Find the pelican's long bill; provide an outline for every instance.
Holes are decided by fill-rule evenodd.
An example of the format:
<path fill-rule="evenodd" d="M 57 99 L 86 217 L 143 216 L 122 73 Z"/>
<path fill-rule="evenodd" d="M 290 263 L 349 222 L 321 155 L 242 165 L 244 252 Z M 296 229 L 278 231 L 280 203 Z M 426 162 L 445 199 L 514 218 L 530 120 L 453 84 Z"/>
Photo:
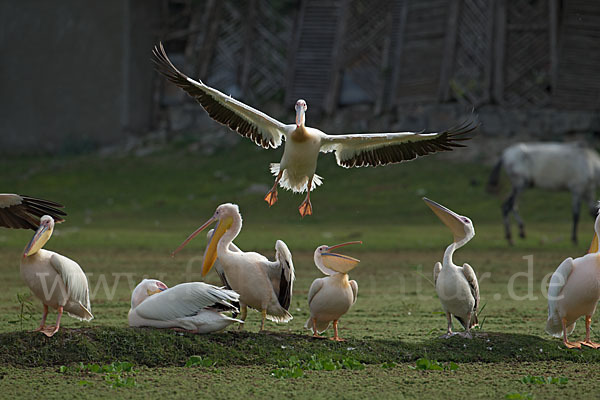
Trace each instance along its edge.
<path fill-rule="evenodd" d="M 217 246 L 221 238 L 231 226 L 233 222 L 233 218 L 229 217 L 222 221 L 215 216 L 213 216 L 206 222 L 191 234 L 188 237 L 171 255 L 173 256 L 189 243 L 192 239 L 209 226 L 216 221 L 218 221 L 205 253 L 202 269 L 202 276 L 206 275 L 215 263 L 217 256 Z"/>
<path fill-rule="evenodd" d="M 461 216 L 457 214 L 451 210 L 443 206 L 438 203 L 427 198 L 423 197 L 423 199 L 426 203 L 438 217 L 452 232 L 454 236 L 454 241 L 458 242 L 465 238 L 466 235 L 464 222 L 461 220 Z"/>
<path fill-rule="evenodd" d="M 23 254 L 23 258 L 24 258 L 39 251 L 44 245 L 48 240 L 47 236 L 46 238 L 49 227 L 48 225 L 40 225 L 32 238 L 25 248 Z"/>
<path fill-rule="evenodd" d="M 357 244 L 362 244 L 362 241 L 354 241 L 327 247 L 327 252 L 321 253 L 322 261 L 324 266 L 334 271 L 341 273 L 347 273 L 357 266 L 360 260 L 344 255 L 336 253 L 330 253 L 331 250 L 348 245 Z"/>
<path fill-rule="evenodd" d="M 588 253 L 597 253 L 599 250 L 599 239 L 597 234 L 595 232 L 594 235 L 592 242 L 588 251 Z"/>

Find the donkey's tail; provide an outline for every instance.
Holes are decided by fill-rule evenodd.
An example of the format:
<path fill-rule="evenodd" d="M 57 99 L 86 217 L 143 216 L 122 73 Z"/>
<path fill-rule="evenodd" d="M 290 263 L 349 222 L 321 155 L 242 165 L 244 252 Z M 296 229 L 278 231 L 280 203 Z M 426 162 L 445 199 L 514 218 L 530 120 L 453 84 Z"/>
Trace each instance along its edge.
<path fill-rule="evenodd" d="M 500 177 L 501 168 L 502 168 L 503 159 L 501 156 L 493 168 L 490 174 L 486 188 L 487 193 L 498 193 L 499 189 Z"/>

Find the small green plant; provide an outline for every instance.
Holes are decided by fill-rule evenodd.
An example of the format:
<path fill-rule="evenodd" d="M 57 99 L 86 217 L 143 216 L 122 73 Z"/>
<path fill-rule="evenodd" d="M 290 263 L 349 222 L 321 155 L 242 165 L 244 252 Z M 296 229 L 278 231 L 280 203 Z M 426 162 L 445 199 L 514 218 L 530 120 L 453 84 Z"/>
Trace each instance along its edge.
<path fill-rule="evenodd" d="M 279 368 L 272 370 L 271 375 L 277 378 L 281 379 L 294 378 L 298 378 L 303 376 L 304 375 L 304 371 L 298 366 L 290 368 Z"/>
<path fill-rule="evenodd" d="M 101 365 L 93 363 L 87 364 L 81 362 L 77 365 L 73 366 L 60 366 L 58 372 L 64 374 L 81 374 L 85 373 L 92 374 L 103 374 L 104 381 L 112 387 L 130 387 L 137 386 L 134 377 L 129 375 L 135 374 L 132 362 L 115 362 L 105 365 Z M 92 382 L 85 380 L 81 380 L 77 383 L 82 386 L 87 386 L 92 385 Z"/>
<path fill-rule="evenodd" d="M 31 296 L 32 296 L 30 292 L 26 292 L 22 293 L 17 293 L 16 297 L 19 304 L 19 311 L 18 318 L 7 322 L 13 324 L 20 323 L 20 330 L 23 330 L 23 323 L 32 319 L 33 315 L 35 311 L 31 300 Z"/>
<path fill-rule="evenodd" d="M 185 364 L 185 367 L 192 367 L 196 366 L 205 367 L 212 367 L 216 365 L 216 362 L 207 357 L 203 358 L 204 357 L 194 355 L 189 357 Z"/>
<path fill-rule="evenodd" d="M 523 377 L 520 381 L 525 384 L 565 384 L 568 382 L 568 378 L 564 377 L 552 377 L 534 376 L 528 375 Z"/>
<path fill-rule="evenodd" d="M 430 360 L 425 358 L 419 358 L 416 362 L 414 367 L 409 367 L 417 370 L 428 370 L 453 371 L 458 370 L 459 366 L 455 362 L 451 362 L 444 364 L 434 360 Z"/>
<path fill-rule="evenodd" d="M 487 304 L 487 303 L 488 302 L 484 303 L 482 307 L 478 310 L 477 315 L 478 320 L 480 320 L 479 324 L 475 327 L 472 329 L 481 330 L 482 330 L 486 320 L 486 316 L 483 316 L 483 318 L 481 318 L 483 312 Z"/>
<path fill-rule="evenodd" d="M 339 360 L 334 360 L 330 358 L 319 357 L 313 354 L 308 361 L 303 361 L 292 355 L 288 360 L 278 362 L 278 368 L 272 371 L 271 375 L 280 378 L 295 378 L 303 376 L 303 371 L 307 370 L 322 371 L 331 371 L 340 369 L 361 370 L 365 368 L 364 364 L 357 360 L 351 357 L 346 357 Z"/>
<path fill-rule="evenodd" d="M 530 393 L 526 394 L 522 394 L 517 392 L 513 392 L 505 395 L 505 399 L 512 400 L 533 400 L 534 396 Z"/>
<path fill-rule="evenodd" d="M 387 369 L 391 369 L 396 367 L 397 365 L 396 363 L 392 362 L 384 362 L 381 366 L 382 368 Z"/>

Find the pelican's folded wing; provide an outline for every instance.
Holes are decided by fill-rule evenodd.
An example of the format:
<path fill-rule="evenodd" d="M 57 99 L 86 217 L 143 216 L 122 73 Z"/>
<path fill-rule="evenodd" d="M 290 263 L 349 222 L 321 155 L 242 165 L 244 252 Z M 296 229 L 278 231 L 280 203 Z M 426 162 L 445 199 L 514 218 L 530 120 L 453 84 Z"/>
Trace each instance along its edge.
<path fill-rule="evenodd" d="M 230 304 L 239 300 L 239 296 L 236 292 L 200 282 L 190 282 L 177 285 L 162 292 L 150 296 L 137 306 L 135 310 L 140 317 L 153 320 L 171 320 L 195 315 L 201 310 L 207 307 L 223 305 L 228 307 L 234 311 L 238 310 Z"/>
<path fill-rule="evenodd" d="M 478 127 L 474 121 L 468 121 L 460 125 L 442 132 L 430 133 L 403 132 L 391 133 L 374 133 L 343 135 L 329 135 L 323 134 L 321 138 L 321 152 L 328 152 L 335 151 L 338 165 L 346 168 L 368 166 L 376 166 L 402 162 L 433 153 L 443 151 L 450 151 L 457 147 L 465 147 L 461 142 L 472 138 L 466 135 Z"/>
<path fill-rule="evenodd" d="M 475 303 L 473 309 L 474 312 L 477 313 L 478 307 L 480 300 L 478 281 L 476 275 L 474 271 L 470 265 L 464 262 L 462 271 L 471 289 L 471 293 L 475 299 Z"/>
<path fill-rule="evenodd" d="M 52 201 L 14 194 L 0 194 L 0 226 L 9 228 L 38 229 L 40 217 L 44 215 L 49 215 L 54 219 L 55 223 L 60 223 L 64 221 L 62 217 L 67 214 L 59 209 L 65 206 Z"/>
<path fill-rule="evenodd" d="M 167 79 L 184 90 L 204 108 L 211 118 L 237 132 L 241 135 L 250 139 L 258 145 L 264 148 L 275 148 L 281 145 L 282 137 L 290 128 L 290 127 L 263 113 L 199 81 L 193 80 L 178 70 L 169 59 L 161 43 L 153 49 L 154 60 L 159 72 L 163 74 Z"/>
<path fill-rule="evenodd" d="M 72 300 L 79 303 L 86 310 L 82 310 L 84 314 L 76 316 L 85 320 L 91 320 L 93 317 L 91 313 L 91 308 L 89 296 L 89 289 L 87 277 L 81 268 L 78 263 L 66 257 L 56 253 L 54 253 L 50 258 L 50 263 L 62 279 Z"/>

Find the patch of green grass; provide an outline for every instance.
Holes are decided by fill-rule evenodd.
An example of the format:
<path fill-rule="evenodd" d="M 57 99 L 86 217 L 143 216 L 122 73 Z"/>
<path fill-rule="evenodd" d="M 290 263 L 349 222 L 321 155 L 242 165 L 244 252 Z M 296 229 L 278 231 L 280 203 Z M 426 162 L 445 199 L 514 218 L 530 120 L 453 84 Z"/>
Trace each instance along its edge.
<path fill-rule="evenodd" d="M 522 383 L 527 384 L 564 384 L 568 383 L 568 378 L 564 377 L 549 377 L 525 375 L 521 380 Z"/>
<path fill-rule="evenodd" d="M 413 368 L 417 370 L 429 370 L 450 371 L 454 371 L 458 369 L 458 365 L 454 362 L 445 363 L 441 363 L 435 360 L 430 360 L 426 358 L 419 358 L 416 362 Z"/>

